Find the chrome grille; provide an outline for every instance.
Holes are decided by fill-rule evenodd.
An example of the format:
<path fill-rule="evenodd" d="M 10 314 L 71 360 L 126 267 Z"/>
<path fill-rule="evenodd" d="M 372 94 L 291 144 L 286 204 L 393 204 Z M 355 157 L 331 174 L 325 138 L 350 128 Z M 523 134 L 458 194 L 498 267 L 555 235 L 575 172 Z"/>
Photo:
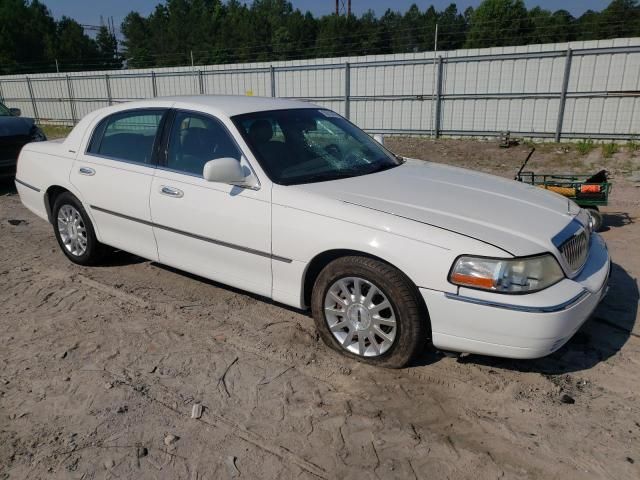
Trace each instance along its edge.
<path fill-rule="evenodd" d="M 567 264 L 572 271 L 575 272 L 581 268 L 584 264 L 588 255 L 589 247 L 589 234 L 584 228 L 581 231 L 564 242 L 560 247 L 560 251 Z"/>

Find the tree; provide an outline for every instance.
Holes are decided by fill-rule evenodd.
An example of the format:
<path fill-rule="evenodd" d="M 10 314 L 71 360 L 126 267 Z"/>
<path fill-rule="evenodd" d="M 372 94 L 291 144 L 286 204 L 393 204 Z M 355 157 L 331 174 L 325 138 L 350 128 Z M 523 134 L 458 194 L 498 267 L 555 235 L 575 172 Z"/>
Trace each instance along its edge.
<path fill-rule="evenodd" d="M 456 4 L 452 3 L 441 13 L 437 15 L 438 31 L 438 49 L 443 50 L 452 50 L 462 48 L 464 44 L 468 28 L 468 20 L 466 15 L 459 13 Z M 433 7 L 426 12 L 428 17 Z M 469 13 L 473 11 L 472 8 Z"/>
<path fill-rule="evenodd" d="M 598 38 L 612 38 L 640 36 L 640 7 L 636 0 L 613 0 L 606 9 L 604 9 L 600 15 L 599 23 L 597 33 Z"/>
<path fill-rule="evenodd" d="M 98 52 L 95 42 L 86 35 L 81 25 L 77 22 L 69 17 L 63 16 L 56 26 L 56 57 L 66 70 L 87 70 L 99 67 L 96 63 Z"/>
<path fill-rule="evenodd" d="M 11 73 L 17 70 L 28 71 L 49 71 L 55 67 L 54 52 L 54 46 L 56 31 L 56 25 L 47 8 L 37 0 L 28 4 L 23 0 L 2 0 L 0 4 L 0 73 Z"/>
<path fill-rule="evenodd" d="M 56 59 L 61 70 L 129 68 L 188 65 L 192 60 L 198 64 L 286 60 L 322 56 L 364 55 L 427 51 L 435 47 L 435 31 L 438 24 L 438 50 L 451 50 L 466 47 L 473 48 L 635 36 L 640 36 L 640 8 L 638 0 L 613 0 L 600 12 L 589 10 L 576 19 L 566 10 L 550 11 L 537 7 L 527 10 L 522 0 L 484 0 L 476 9 L 469 7 L 462 13 L 453 2 L 441 11 L 417 2 L 403 13 L 389 9 L 379 18 L 370 10 L 359 17 L 328 15 L 320 17 L 295 9 L 290 0 L 162 0 L 148 16 L 134 12 L 127 15 L 121 25 L 123 54 L 118 51 L 118 40 L 105 26 L 101 28 L 93 40 L 76 21 L 66 16 L 56 22 L 42 0 L 0 0 L 0 73 L 56 71 Z"/>
<path fill-rule="evenodd" d="M 126 50 L 127 66 L 135 68 L 151 65 L 153 61 L 151 52 L 155 49 L 151 46 L 149 21 L 136 12 L 131 12 L 124 18 L 121 28 L 122 33 L 125 39 L 123 43 Z"/>
<path fill-rule="evenodd" d="M 520 45 L 527 43 L 532 29 L 532 24 L 523 0 L 484 0 L 473 13 L 471 17 L 469 31 L 464 45 L 468 48 L 481 48 L 495 46 Z"/>
<path fill-rule="evenodd" d="M 108 69 L 119 69 L 122 65 L 122 60 L 120 55 L 118 52 L 118 45 L 116 37 L 109 30 L 106 26 L 102 25 L 96 37 L 96 45 L 101 62 L 101 68 Z"/>
<path fill-rule="evenodd" d="M 547 10 L 542 9 L 539 7 L 534 7 L 529 13 L 532 25 L 532 30 L 529 38 L 529 42 L 535 44 L 563 42 L 571 41 L 575 39 L 575 19 L 570 13 L 565 10 L 559 10 L 553 13 Z"/>

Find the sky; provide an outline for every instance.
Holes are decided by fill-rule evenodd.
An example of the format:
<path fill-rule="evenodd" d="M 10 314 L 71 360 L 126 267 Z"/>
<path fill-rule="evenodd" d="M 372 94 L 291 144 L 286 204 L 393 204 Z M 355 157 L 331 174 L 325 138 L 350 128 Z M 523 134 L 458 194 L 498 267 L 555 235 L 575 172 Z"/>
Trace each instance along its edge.
<path fill-rule="evenodd" d="M 130 11 L 135 10 L 147 16 L 161 0 L 42 0 L 52 12 L 55 18 L 59 18 L 64 15 L 71 17 L 83 24 L 96 25 L 100 24 L 100 15 L 105 18 L 113 16 L 116 26 L 119 26 L 123 19 Z M 352 0 L 352 9 L 357 16 L 368 9 L 374 10 L 379 17 L 389 8 L 400 11 L 406 11 L 412 3 L 416 3 L 422 11 L 433 4 L 437 10 L 442 10 L 453 1 L 457 4 L 459 10 L 463 11 L 469 6 L 478 6 L 482 1 L 457 0 L 438 0 L 434 1 L 416 0 Z M 581 15 L 586 9 L 601 10 L 609 4 L 611 0 L 570 0 L 566 1 L 552 0 L 525 0 L 525 4 L 530 8 L 537 6 L 554 11 L 560 9 L 566 9 L 575 16 Z M 293 7 L 305 11 L 309 10 L 316 15 L 330 14 L 335 8 L 335 0 L 292 0 Z"/>

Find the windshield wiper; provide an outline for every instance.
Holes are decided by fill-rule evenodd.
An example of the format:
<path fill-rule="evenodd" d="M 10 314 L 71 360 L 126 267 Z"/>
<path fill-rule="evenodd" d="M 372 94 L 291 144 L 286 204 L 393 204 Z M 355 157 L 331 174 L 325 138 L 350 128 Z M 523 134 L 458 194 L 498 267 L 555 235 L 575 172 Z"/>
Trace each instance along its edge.
<path fill-rule="evenodd" d="M 377 166 L 370 170 L 365 173 L 368 174 L 376 173 L 391 169 L 396 167 L 400 165 L 398 164 L 383 164 Z"/>
<path fill-rule="evenodd" d="M 296 179 L 293 183 L 297 184 L 308 183 L 312 183 L 322 181 L 327 181 L 339 179 L 344 178 L 348 178 L 356 176 L 362 175 L 362 172 L 350 170 L 345 170 L 341 171 L 321 173 L 308 176 L 300 179 Z"/>

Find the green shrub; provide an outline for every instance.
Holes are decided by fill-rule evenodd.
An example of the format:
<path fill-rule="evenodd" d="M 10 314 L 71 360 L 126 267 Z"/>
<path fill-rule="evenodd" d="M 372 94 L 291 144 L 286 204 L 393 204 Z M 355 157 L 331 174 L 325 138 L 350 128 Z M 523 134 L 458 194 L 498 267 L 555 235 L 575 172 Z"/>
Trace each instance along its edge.
<path fill-rule="evenodd" d="M 578 151 L 581 155 L 585 155 L 589 153 L 595 148 L 593 140 L 589 139 L 585 139 L 579 142 L 578 142 L 576 146 Z"/>
<path fill-rule="evenodd" d="M 603 144 L 602 147 L 602 154 L 604 158 L 610 158 L 616 153 L 620 150 L 618 144 L 611 142 L 613 143 Z"/>

